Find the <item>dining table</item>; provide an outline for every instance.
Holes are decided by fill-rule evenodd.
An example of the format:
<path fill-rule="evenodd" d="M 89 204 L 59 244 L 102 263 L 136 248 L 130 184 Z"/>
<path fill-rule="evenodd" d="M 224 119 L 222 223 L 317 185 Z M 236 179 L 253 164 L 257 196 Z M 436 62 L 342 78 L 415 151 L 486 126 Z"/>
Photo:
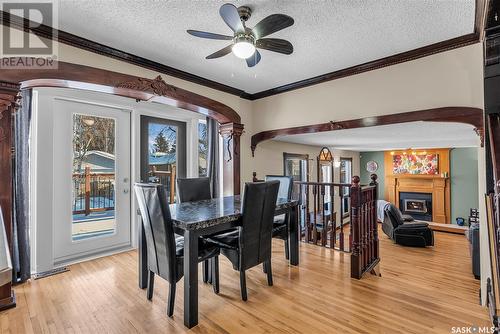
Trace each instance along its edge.
<path fill-rule="evenodd" d="M 242 197 L 237 195 L 193 202 L 170 204 L 170 212 L 175 233 L 184 236 L 184 257 L 183 261 L 184 277 L 184 325 L 190 329 L 198 324 L 198 247 L 199 237 L 206 236 L 241 226 L 242 216 Z M 279 197 L 276 204 L 275 216 L 287 214 L 289 227 L 289 244 L 290 264 L 295 266 L 299 264 L 299 240 L 300 230 L 298 224 L 298 201 Z M 142 224 L 138 224 L 139 228 L 139 240 L 138 244 L 139 258 L 139 267 L 138 276 L 140 288 L 144 289 L 147 285 L 147 251 L 145 234 Z"/>

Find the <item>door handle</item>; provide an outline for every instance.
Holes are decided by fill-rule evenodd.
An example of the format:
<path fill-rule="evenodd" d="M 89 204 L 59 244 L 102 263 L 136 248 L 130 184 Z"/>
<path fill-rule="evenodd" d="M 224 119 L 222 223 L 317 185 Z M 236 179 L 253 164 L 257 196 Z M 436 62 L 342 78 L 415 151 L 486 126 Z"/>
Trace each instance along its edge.
<path fill-rule="evenodd" d="M 129 192 L 129 189 L 125 189 L 122 191 L 126 194 L 130 193 Z"/>

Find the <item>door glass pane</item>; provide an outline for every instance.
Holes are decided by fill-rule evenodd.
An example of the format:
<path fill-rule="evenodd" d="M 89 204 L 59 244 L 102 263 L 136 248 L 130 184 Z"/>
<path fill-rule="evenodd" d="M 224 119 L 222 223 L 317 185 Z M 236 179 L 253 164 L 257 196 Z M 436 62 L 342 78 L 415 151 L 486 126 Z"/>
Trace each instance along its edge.
<path fill-rule="evenodd" d="M 155 183 L 159 183 L 164 185 L 167 191 L 170 203 L 174 203 L 176 194 L 175 188 L 176 184 L 177 146 L 177 139 L 178 127 L 174 125 L 165 124 L 150 122 L 148 125 L 148 149 L 149 153 L 148 164 L 148 182 Z"/>
<path fill-rule="evenodd" d="M 73 114 L 73 130 L 72 199 L 72 240 L 76 241 L 115 233 L 116 228 L 115 215 L 115 120 L 111 118 Z"/>
<path fill-rule="evenodd" d="M 198 163 L 199 169 L 199 177 L 207 177 L 207 164 L 208 148 L 208 144 L 207 125 L 206 121 L 199 121 L 198 126 L 198 153 L 199 159 Z"/>
<path fill-rule="evenodd" d="M 296 159 L 287 159 L 285 164 L 286 168 L 286 173 L 284 173 L 288 176 L 292 176 L 294 181 L 301 181 L 301 165 L 300 160 Z"/>
<path fill-rule="evenodd" d="M 340 182 L 349 184 L 351 183 L 352 173 L 352 161 L 349 159 L 341 159 L 340 178 Z M 343 187 L 343 207 L 342 213 L 345 214 L 349 213 L 350 206 L 349 193 L 349 187 Z"/>
<path fill-rule="evenodd" d="M 291 158 L 289 157 L 284 159 L 285 165 L 285 175 L 288 176 L 292 176 L 293 180 L 295 181 L 299 181 L 306 182 L 307 180 L 307 160 L 298 158 Z"/>

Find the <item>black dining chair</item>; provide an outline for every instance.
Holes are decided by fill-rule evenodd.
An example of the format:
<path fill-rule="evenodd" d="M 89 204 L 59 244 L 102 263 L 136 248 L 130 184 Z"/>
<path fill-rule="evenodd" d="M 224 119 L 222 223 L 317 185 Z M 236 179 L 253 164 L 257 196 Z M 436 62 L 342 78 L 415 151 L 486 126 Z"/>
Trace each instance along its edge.
<path fill-rule="evenodd" d="M 272 237 L 279 239 L 284 240 L 285 246 L 285 256 L 288 261 L 289 257 L 289 214 L 287 213 L 274 217 Z M 293 188 L 293 179 L 291 176 L 273 175 L 265 175 L 265 181 L 274 181 L 276 180 L 280 182 L 278 195 L 278 199 L 280 198 L 284 198 L 290 201 L 292 196 Z"/>
<path fill-rule="evenodd" d="M 201 177 L 197 178 L 177 178 L 177 187 L 178 203 L 191 202 L 211 199 L 212 197 L 211 193 L 210 180 L 208 177 Z M 210 260 L 208 260 L 203 262 L 203 282 L 206 283 L 208 282 L 212 283 L 211 275 L 210 274 L 212 270 Z"/>
<path fill-rule="evenodd" d="M 177 187 L 178 199 L 180 203 L 186 202 L 190 202 L 204 200 L 208 200 L 212 198 L 211 192 L 210 179 L 207 177 L 201 177 L 197 178 L 177 178 Z"/>
<path fill-rule="evenodd" d="M 273 221 L 279 187 L 279 181 L 269 181 L 271 182 L 250 183 L 246 183 L 242 203 L 242 224 L 237 230 L 217 235 L 207 238 L 207 241 L 212 243 L 220 247 L 222 254 L 228 258 L 232 264 L 234 269 L 240 271 L 240 283 L 242 300 L 247 301 L 246 278 L 245 271 L 253 267 L 263 263 L 267 274 L 268 285 L 273 286 L 271 264 L 271 248 Z"/>
<path fill-rule="evenodd" d="M 183 276 L 184 238 L 174 233 L 166 191 L 163 185 L 159 184 L 146 184 L 136 183 L 134 186 L 135 193 L 139 206 L 146 238 L 148 265 L 147 299 L 151 300 L 153 296 L 154 280 L 155 274 L 168 281 L 170 285 L 168 300 L 167 313 L 169 317 L 173 315 L 175 299 L 176 284 Z M 198 261 L 201 262 L 213 258 L 218 264 L 218 256 L 221 250 L 216 245 L 203 242 L 199 245 Z M 214 290 L 217 294 L 219 274 L 218 266 L 213 266 Z"/>

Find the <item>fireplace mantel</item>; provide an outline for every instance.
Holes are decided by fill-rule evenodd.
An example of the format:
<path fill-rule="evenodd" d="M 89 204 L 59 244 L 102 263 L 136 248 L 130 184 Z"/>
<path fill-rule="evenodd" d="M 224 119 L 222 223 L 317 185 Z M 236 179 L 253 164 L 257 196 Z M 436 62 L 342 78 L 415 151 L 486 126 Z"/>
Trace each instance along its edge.
<path fill-rule="evenodd" d="M 385 152 L 385 199 L 390 202 L 399 207 L 399 192 L 432 193 L 432 221 L 438 223 L 450 223 L 450 177 L 443 177 L 443 172 L 450 176 L 449 157 L 449 149 L 428 149 L 425 151 L 439 154 L 439 175 L 433 175 L 392 174 L 392 157 L 390 152 Z"/>

